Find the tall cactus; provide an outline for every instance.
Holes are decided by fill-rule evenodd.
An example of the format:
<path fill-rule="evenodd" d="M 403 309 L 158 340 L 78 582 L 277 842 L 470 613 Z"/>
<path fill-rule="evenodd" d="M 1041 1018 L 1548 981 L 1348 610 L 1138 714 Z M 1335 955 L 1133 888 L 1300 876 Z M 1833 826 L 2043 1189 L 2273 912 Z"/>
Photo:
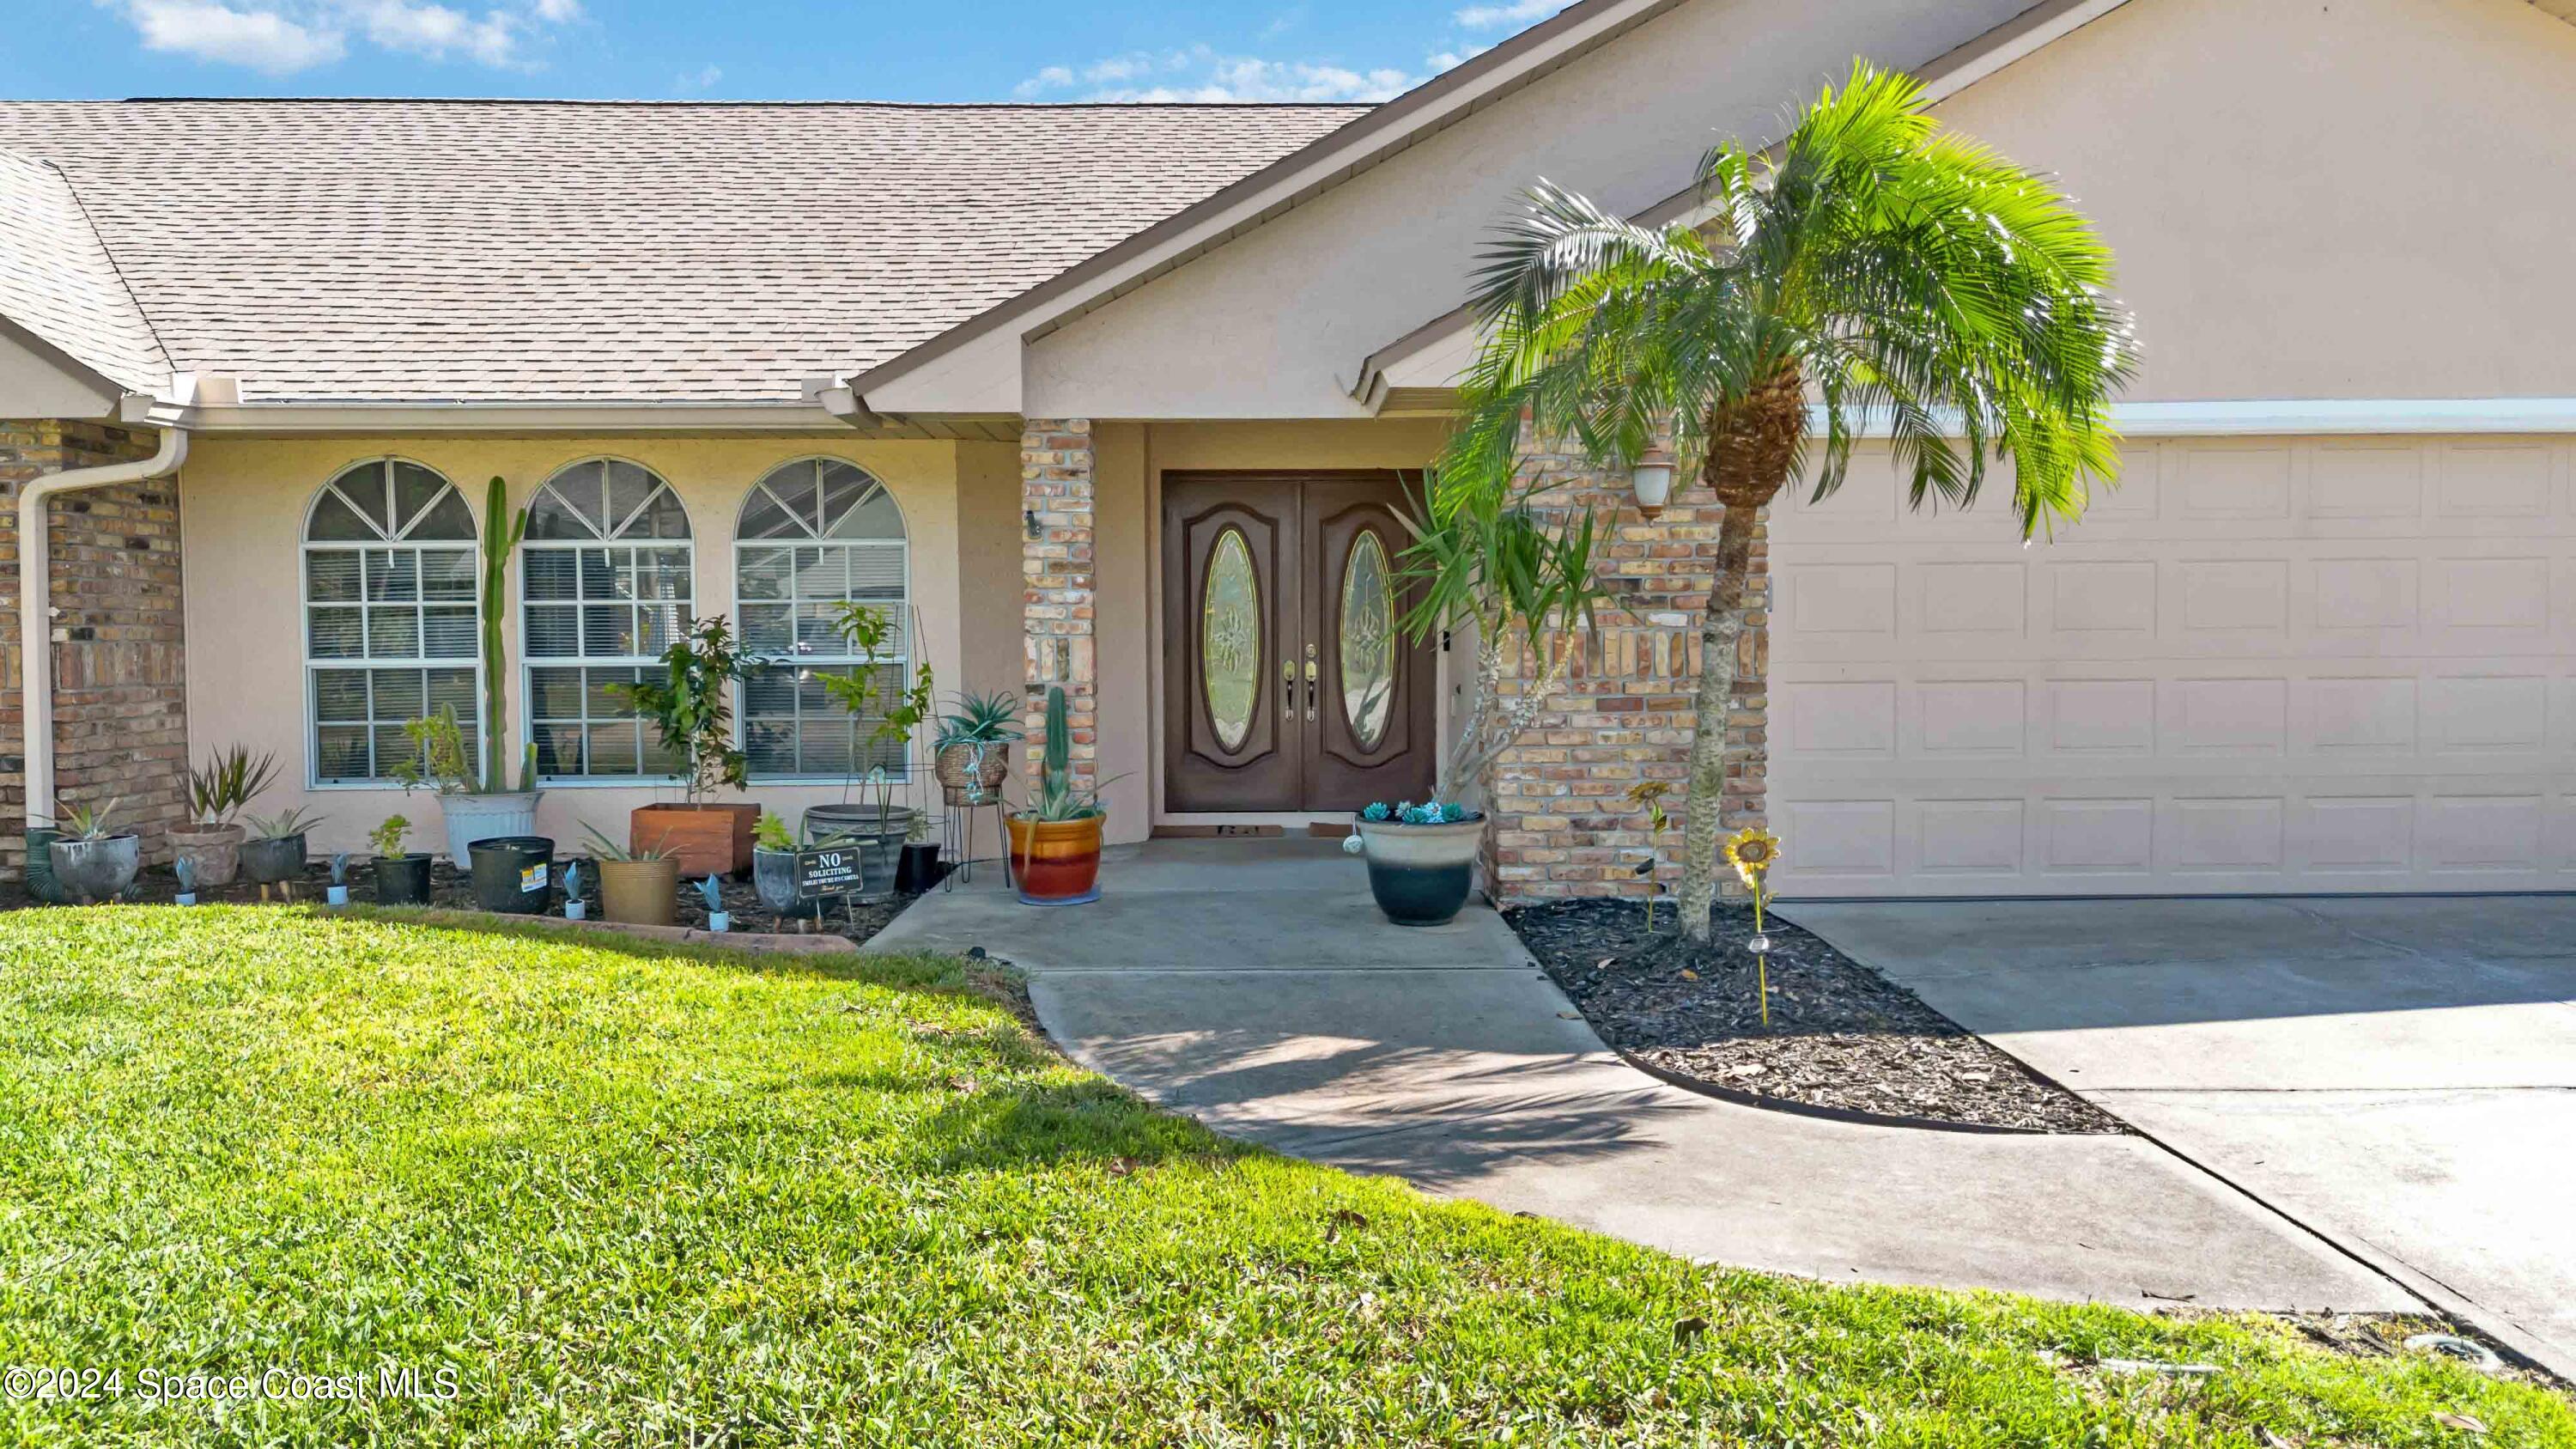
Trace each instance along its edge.
<path fill-rule="evenodd" d="M 1069 708 L 1067 697 L 1061 686 L 1050 686 L 1045 711 L 1042 768 L 1044 778 L 1051 793 L 1070 788 L 1070 749 Z"/>
<path fill-rule="evenodd" d="M 496 474 L 488 483 L 482 539 L 482 577 L 481 600 L 485 702 L 483 792 L 497 794 L 508 790 L 504 751 L 508 736 L 504 618 L 508 600 L 508 561 L 523 539 L 529 517 L 525 507 L 509 515 L 505 480 Z M 534 787 L 533 744 L 522 761 L 521 789 Z"/>

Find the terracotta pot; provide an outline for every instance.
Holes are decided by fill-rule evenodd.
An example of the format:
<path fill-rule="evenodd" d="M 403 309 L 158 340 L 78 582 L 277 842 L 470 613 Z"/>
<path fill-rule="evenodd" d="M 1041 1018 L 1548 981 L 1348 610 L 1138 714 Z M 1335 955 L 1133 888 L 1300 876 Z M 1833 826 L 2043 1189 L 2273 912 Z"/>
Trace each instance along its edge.
<path fill-rule="evenodd" d="M 605 860 L 597 862 L 603 918 L 611 922 L 667 926 L 675 924 L 680 861 L 672 857 L 659 860 L 622 862 Z"/>
<path fill-rule="evenodd" d="M 1097 878 L 1105 817 L 1100 815 L 1068 821 L 1046 822 L 1016 815 L 1008 817 L 1009 863 L 1022 903 L 1045 905 L 1070 905 L 1098 900 Z"/>
<path fill-rule="evenodd" d="M 245 837 L 245 828 L 238 824 L 223 824 L 200 828 L 172 829 L 166 835 L 175 860 L 185 860 L 192 865 L 197 886 L 201 889 L 228 885 L 237 878 L 239 871 L 239 848 Z"/>
<path fill-rule="evenodd" d="M 958 806 L 996 801 L 1010 770 L 1010 741 L 999 741 L 986 744 L 955 743 L 939 748 L 934 761 L 934 776 L 942 787 L 945 803 Z"/>
<path fill-rule="evenodd" d="M 708 803 L 704 804 L 656 804 L 635 809 L 630 816 L 630 850 L 656 849 L 668 853 L 680 874 L 699 878 L 710 874 L 741 875 L 750 871 L 760 807 L 755 804 Z"/>

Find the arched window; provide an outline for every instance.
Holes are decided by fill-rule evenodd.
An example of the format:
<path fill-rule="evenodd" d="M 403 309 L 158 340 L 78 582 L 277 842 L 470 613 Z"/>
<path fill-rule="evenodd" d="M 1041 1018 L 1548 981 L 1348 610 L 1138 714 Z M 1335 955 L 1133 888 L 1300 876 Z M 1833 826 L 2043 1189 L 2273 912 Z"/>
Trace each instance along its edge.
<path fill-rule="evenodd" d="M 854 721 L 821 689 L 820 675 L 849 673 L 856 664 L 834 626 L 838 604 L 855 600 L 886 610 L 895 626 L 885 670 L 899 687 L 910 671 L 907 543 L 901 510 L 877 478 L 837 459 L 808 459 L 781 465 L 754 486 L 742 510 L 736 532 L 741 632 L 748 651 L 789 661 L 759 669 L 746 682 L 742 712 L 744 746 L 753 775 L 771 778 L 846 778 L 880 764 L 897 771 L 906 763 L 901 747 L 866 740 L 876 721 Z"/>
<path fill-rule="evenodd" d="M 418 757 L 403 724 L 453 706 L 471 752 L 480 751 L 479 616 L 475 520 L 459 492 L 437 472 L 407 461 L 385 459 L 354 465 L 325 484 L 309 511 L 304 534 L 303 563 L 311 769 L 315 784 L 387 782 L 398 764 Z"/>
<path fill-rule="evenodd" d="M 664 480 L 641 466 L 619 460 L 587 460 L 561 469 L 531 499 L 523 556 L 523 653 L 531 733 L 541 778 L 632 778 L 675 774 L 680 762 L 610 685 L 634 682 L 690 624 L 693 598 L 691 529 L 683 506 Z"/>

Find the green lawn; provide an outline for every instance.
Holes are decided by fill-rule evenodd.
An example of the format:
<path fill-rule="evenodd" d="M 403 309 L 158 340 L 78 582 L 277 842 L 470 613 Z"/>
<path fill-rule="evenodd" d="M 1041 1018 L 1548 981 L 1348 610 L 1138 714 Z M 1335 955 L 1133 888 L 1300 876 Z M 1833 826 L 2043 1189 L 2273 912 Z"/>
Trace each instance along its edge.
<path fill-rule="evenodd" d="M 1990 1296 L 1816 1285 L 1696 1267 L 1647 1250 L 1233 1147 L 1061 1062 L 946 961 L 770 963 L 276 909 L 113 907 L 0 916 L 0 1362 L 122 1369 L 123 1398 L 0 1404 L 0 1440 L 45 1444 L 527 1443 L 644 1446 L 695 1444 L 1590 1443 L 2253 1445 L 2576 1444 L 2566 1402 L 2444 1363 L 2338 1360 L 2259 1320 L 2188 1324 Z M 165 1388 L 185 1373 L 371 1375 L 384 1363 L 455 1375 L 452 1399 L 144 1404 L 144 1374 Z M 2224 1371 L 2199 1383 L 2090 1370 L 2097 1357 L 2216 1361 Z M 2485 1436 L 2438 1422 L 2443 1412 L 2481 1420 Z"/>

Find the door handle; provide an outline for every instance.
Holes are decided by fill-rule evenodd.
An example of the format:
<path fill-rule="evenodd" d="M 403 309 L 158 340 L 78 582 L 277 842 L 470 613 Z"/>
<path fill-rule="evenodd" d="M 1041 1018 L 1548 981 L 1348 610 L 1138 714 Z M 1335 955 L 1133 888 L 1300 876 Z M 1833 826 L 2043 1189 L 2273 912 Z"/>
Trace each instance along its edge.
<path fill-rule="evenodd" d="M 1295 660 L 1283 659 L 1282 665 L 1283 683 L 1283 719 L 1293 722 L 1297 713 L 1296 693 L 1297 673 Z"/>
<path fill-rule="evenodd" d="M 1306 721 L 1311 723 L 1317 720 L 1317 693 L 1318 667 L 1315 659 L 1309 658 L 1305 664 L 1306 700 Z"/>

